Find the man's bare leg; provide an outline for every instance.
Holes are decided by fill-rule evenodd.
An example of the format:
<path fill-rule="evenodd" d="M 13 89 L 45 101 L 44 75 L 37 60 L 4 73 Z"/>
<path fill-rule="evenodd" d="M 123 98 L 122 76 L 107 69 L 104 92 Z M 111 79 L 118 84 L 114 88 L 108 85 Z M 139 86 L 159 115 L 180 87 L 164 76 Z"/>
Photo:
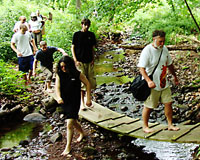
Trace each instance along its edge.
<path fill-rule="evenodd" d="M 83 90 L 81 90 L 81 108 L 82 110 L 86 110 L 84 98 L 85 94 L 85 91 Z"/>
<path fill-rule="evenodd" d="M 46 88 L 47 92 L 52 93 L 53 92 L 51 88 L 51 81 L 46 81 L 45 85 L 46 83 Z"/>
<path fill-rule="evenodd" d="M 144 106 L 142 114 L 143 122 L 143 131 L 146 133 L 150 133 L 154 131 L 154 130 L 149 128 L 148 123 L 150 115 L 152 109 L 148 108 Z"/>
<path fill-rule="evenodd" d="M 167 119 L 168 123 L 168 130 L 175 131 L 179 130 L 181 128 L 175 127 L 172 123 L 172 117 L 173 113 L 172 106 L 172 102 L 167 103 L 163 104 L 165 105 L 165 115 Z"/>
<path fill-rule="evenodd" d="M 31 82 L 32 70 L 29 70 L 29 72 L 27 78 L 28 83 L 31 84 Z"/>

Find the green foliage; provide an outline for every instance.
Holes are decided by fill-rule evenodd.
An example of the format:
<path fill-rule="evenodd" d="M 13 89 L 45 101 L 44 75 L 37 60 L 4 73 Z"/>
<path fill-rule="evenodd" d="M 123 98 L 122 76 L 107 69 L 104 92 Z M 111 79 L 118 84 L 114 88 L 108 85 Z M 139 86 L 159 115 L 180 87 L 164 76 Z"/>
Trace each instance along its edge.
<path fill-rule="evenodd" d="M 13 30 L 15 19 L 16 19 L 18 14 L 13 11 L 9 9 L 5 12 L 3 12 L 0 16 L 0 31 L 1 29 L 0 36 L 0 59 L 3 59 L 5 61 L 12 60 L 16 60 L 16 55 L 13 51 L 10 46 L 10 41 L 13 33 L 12 29 Z"/>
<path fill-rule="evenodd" d="M 19 72 L 14 70 L 12 66 L 6 63 L 1 60 L 0 61 L 0 93 L 6 95 L 15 95 L 24 96 L 28 94 L 25 90 L 24 81 L 23 79 L 22 81 L 23 74 Z"/>
<path fill-rule="evenodd" d="M 166 44 L 171 44 L 176 43 L 176 35 L 179 34 L 188 35 L 193 33 L 195 29 L 195 25 L 189 15 L 176 14 L 176 17 L 170 8 L 165 4 L 163 4 L 163 5 L 151 8 L 150 4 L 149 6 L 148 4 L 148 11 L 147 9 L 145 13 L 144 10 L 140 10 L 136 13 L 134 18 L 132 20 L 131 24 L 133 24 L 134 32 L 138 32 L 146 37 L 147 40 L 150 41 L 152 36 L 151 35 L 153 30 L 158 29 L 162 29 L 167 32 L 166 40 Z M 162 11 L 165 10 L 165 12 Z"/>

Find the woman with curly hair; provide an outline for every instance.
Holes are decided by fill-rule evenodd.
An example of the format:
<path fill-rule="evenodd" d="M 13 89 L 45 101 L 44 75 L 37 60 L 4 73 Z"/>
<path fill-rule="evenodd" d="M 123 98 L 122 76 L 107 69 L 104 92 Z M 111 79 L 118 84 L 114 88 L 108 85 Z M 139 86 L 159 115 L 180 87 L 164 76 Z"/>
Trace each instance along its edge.
<path fill-rule="evenodd" d="M 62 107 L 66 116 L 67 120 L 67 143 L 65 149 L 62 154 L 63 155 L 67 155 L 70 153 L 71 149 L 71 144 L 73 136 L 74 130 L 75 127 L 80 134 L 77 140 L 77 142 L 79 142 L 83 139 L 84 135 L 84 133 L 79 122 L 78 121 L 78 113 L 80 108 L 81 96 L 81 82 L 85 84 L 86 88 L 87 95 L 86 99 L 86 103 L 87 107 L 92 105 L 91 98 L 91 89 L 90 84 L 86 77 L 76 69 L 75 64 L 72 58 L 68 56 L 63 56 L 59 61 L 57 66 L 56 83 L 56 89 L 57 101 Z"/>

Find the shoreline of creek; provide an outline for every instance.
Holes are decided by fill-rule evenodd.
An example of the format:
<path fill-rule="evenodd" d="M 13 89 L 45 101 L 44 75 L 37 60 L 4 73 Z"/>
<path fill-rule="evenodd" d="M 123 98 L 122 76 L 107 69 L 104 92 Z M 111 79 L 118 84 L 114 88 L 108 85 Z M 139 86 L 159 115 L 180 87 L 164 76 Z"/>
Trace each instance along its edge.
<path fill-rule="evenodd" d="M 65 159 L 67 158 L 60 155 L 64 149 L 66 143 L 65 134 L 66 129 L 65 118 L 63 115 L 58 113 L 58 108 L 56 113 L 53 105 L 47 109 L 44 108 L 43 100 L 48 99 L 47 96 L 42 93 L 43 82 L 32 83 L 33 92 L 33 101 L 36 102 L 34 107 L 39 107 L 41 113 L 48 117 L 45 123 L 47 123 L 53 128 L 45 131 L 39 131 L 37 136 L 31 140 L 25 140 L 21 141 L 19 146 L 10 148 L 2 148 L 0 154 L 0 160 L 12 159 L 19 160 L 33 159 L 34 160 L 40 159 L 59 160 Z M 134 138 L 127 137 L 110 132 L 103 129 L 90 123 L 84 119 L 80 119 L 80 122 L 87 136 L 87 138 L 80 143 L 75 143 L 73 138 L 72 149 L 72 156 L 66 159 L 85 159 L 89 160 L 96 159 L 111 159 L 115 160 L 128 159 L 154 160 L 158 159 L 154 152 L 147 153 L 142 149 L 146 146 L 138 146 L 133 144 L 132 142 Z M 142 104 L 133 100 L 132 95 L 127 91 L 127 87 L 131 84 L 128 82 L 124 84 L 119 84 L 111 83 L 107 84 L 103 83 L 93 92 L 93 100 L 117 112 L 123 113 L 134 118 L 141 118 Z M 188 90 L 191 88 L 185 88 L 184 92 L 182 87 L 174 87 L 172 83 L 173 100 L 175 100 L 174 105 L 174 123 L 179 123 L 190 119 L 193 124 L 198 122 L 199 105 L 196 100 L 200 100 L 200 95 L 198 90 Z M 110 73 L 105 73 L 105 76 L 115 76 L 121 77 L 125 76 L 129 78 L 134 77 L 138 72 L 136 65 L 138 58 L 138 54 L 133 54 L 131 50 L 125 50 L 124 56 L 125 54 L 124 60 L 113 63 L 113 68 L 123 68 L 119 70 L 113 75 Z M 195 57 L 192 56 L 186 57 L 188 61 L 186 65 L 184 59 L 184 55 L 180 55 L 176 56 L 173 56 L 178 75 L 182 80 L 181 85 L 185 86 L 191 84 L 193 80 L 198 79 L 192 75 L 196 73 L 191 69 L 196 67 L 194 62 Z M 163 106 L 160 106 L 157 111 L 152 113 L 150 119 L 151 122 L 157 121 L 165 124 L 165 118 L 163 115 Z M 99 53 L 103 53 L 107 51 L 119 49 L 117 45 L 111 44 L 111 41 L 107 40 L 100 44 Z M 113 56 L 109 53 L 105 58 L 112 60 Z M 184 66 L 190 67 L 183 70 Z M 185 77 L 183 78 L 184 75 L 190 75 Z M 114 45 L 116 49 L 112 49 Z M 75 134 L 76 139 L 78 135 Z M 103 54 L 99 54 L 99 58 L 101 55 Z"/>

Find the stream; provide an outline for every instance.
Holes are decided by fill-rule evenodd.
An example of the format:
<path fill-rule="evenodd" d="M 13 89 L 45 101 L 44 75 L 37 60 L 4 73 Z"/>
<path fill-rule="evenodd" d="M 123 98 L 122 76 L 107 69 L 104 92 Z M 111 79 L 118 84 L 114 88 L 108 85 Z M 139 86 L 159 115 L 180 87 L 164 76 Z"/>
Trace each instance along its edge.
<path fill-rule="evenodd" d="M 128 84 L 134 79 L 127 73 L 126 69 L 119 64 L 126 60 L 125 58 L 123 49 L 116 49 L 114 50 L 108 51 L 98 56 L 95 63 L 95 70 L 97 81 L 98 86 L 95 92 L 95 100 L 99 103 L 108 108 L 117 112 L 125 114 L 133 118 L 141 118 L 142 108 L 142 103 L 133 99 L 133 97 L 127 90 Z M 137 139 L 130 142 L 137 146 L 143 146 L 143 150 L 149 153 L 154 152 L 157 158 L 161 160 L 188 160 L 192 159 L 192 154 L 194 151 L 194 149 L 199 145 L 195 144 L 174 143 L 154 141 L 142 139 Z M 21 140 L 29 140 L 37 136 L 38 133 L 45 130 L 49 131 L 52 128 L 47 124 L 40 125 L 38 124 L 24 122 L 12 127 L 12 130 L 5 128 L 5 132 L 1 133 L 0 138 L 0 148 L 11 147 L 18 145 Z M 163 106 L 161 106 L 154 112 L 153 112 L 150 118 L 150 122 L 154 122 L 165 123 L 165 117 L 163 111 Z M 186 112 L 183 108 L 180 112 Z M 177 124 L 178 123 L 182 122 L 180 121 L 177 120 Z"/>

